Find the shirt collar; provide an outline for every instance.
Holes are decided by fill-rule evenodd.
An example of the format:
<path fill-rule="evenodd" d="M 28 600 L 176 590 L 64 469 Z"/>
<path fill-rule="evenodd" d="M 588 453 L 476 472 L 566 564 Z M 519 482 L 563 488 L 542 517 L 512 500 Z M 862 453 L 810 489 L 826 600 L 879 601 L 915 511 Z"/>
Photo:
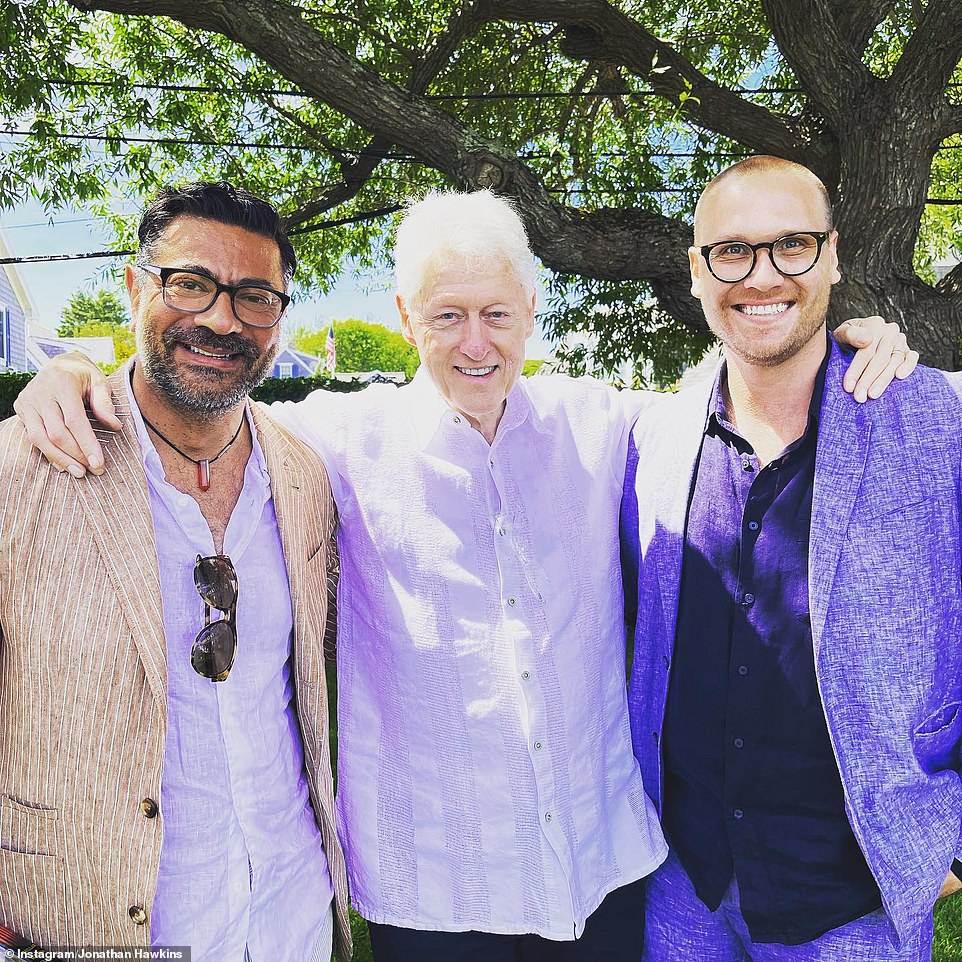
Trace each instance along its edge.
<path fill-rule="evenodd" d="M 400 389 L 408 393 L 415 436 L 421 450 L 425 449 L 440 432 L 446 430 L 475 430 L 464 416 L 451 407 L 438 390 L 425 367 L 421 365 L 409 385 Z M 497 432 L 498 437 L 524 423 L 532 412 L 532 405 L 521 377 L 509 393 Z"/>
<path fill-rule="evenodd" d="M 729 419 L 724 397 L 724 387 L 727 377 L 727 360 L 723 357 L 716 374 L 711 393 L 705 427 L 706 432 L 714 424 L 732 433 L 738 433 Z M 830 333 L 826 331 L 826 350 L 815 380 L 809 406 L 809 430 L 817 429 L 824 391 L 828 365 L 831 357 L 833 340 Z"/>

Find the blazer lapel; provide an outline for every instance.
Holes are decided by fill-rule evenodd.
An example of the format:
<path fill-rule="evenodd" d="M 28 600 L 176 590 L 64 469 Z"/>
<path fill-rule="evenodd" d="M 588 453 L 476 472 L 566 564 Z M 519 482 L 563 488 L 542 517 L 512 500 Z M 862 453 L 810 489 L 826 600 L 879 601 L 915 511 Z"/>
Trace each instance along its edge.
<path fill-rule="evenodd" d="M 809 569 L 809 600 L 814 646 L 817 654 L 821 641 L 837 567 L 852 510 L 858 496 L 871 440 L 872 423 L 865 406 L 857 404 L 843 389 L 842 380 L 848 363 L 833 339 L 831 356 L 826 374 L 825 391 L 820 413 L 810 540 Z"/>
<path fill-rule="evenodd" d="M 654 469 L 663 476 L 661 482 L 653 486 L 655 505 L 655 529 L 651 534 L 663 547 L 655 554 L 658 582 L 662 587 L 661 598 L 665 636 L 669 646 L 673 646 L 677 621 L 686 525 L 695 471 L 704 432 L 709 403 L 713 391 L 714 379 L 709 379 L 707 383 L 691 389 L 678 397 L 680 407 L 677 418 L 669 429 L 663 423 L 655 427 L 659 437 L 670 437 L 670 444 L 663 457 L 654 459 Z M 645 492 L 639 491 L 639 498 L 643 497 Z"/>
<path fill-rule="evenodd" d="M 105 455 L 105 473 L 99 477 L 91 475 L 76 484 L 76 490 L 115 592 L 117 603 L 124 612 L 143 663 L 149 687 L 166 718 L 166 643 L 152 519 L 140 447 L 135 432 L 122 370 L 111 376 L 110 383 L 116 410 L 123 426 L 119 433 L 97 430 Z"/>
<path fill-rule="evenodd" d="M 295 657 L 297 661 L 298 648 L 305 638 L 312 637 L 312 620 L 317 611 L 306 570 L 312 552 L 325 543 L 319 531 L 319 520 L 301 496 L 302 479 L 298 461 L 281 431 L 260 409 L 258 404 L 252 404 L 254 422 L 265 458 L 271 482 L 271 492 L 289 578 L 294 623 Z"/>

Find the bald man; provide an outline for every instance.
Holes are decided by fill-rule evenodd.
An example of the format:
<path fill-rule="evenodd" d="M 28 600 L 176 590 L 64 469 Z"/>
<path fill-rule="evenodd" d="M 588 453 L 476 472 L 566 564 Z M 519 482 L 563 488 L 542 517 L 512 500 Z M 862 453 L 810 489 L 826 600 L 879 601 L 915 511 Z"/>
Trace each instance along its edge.
<path fill-rule="evenodd" d="M 634 748 L 673 853 L 648 886 L 646 962 L 912 962 L 931 959 L 933 902 L 959 889 L 962 711 L 962 567 L 959 538 L 962 446 L 962 376 L 924 369 L 873 405 L 859 407 L 841 388 L 846 359 L 825 333 L 831 286 L 841 279 L 827 190 L 809 170 L 775 158 L 755 157 L 728 168 L 707 187 L 696 209 L 695 244 L 689 251 L 692 289 L 724 351 L 715 380 L 667 399 L 633 431 L 622 518 L 626 590 L 636 614 L 636 651 L 629 693 Z"/>

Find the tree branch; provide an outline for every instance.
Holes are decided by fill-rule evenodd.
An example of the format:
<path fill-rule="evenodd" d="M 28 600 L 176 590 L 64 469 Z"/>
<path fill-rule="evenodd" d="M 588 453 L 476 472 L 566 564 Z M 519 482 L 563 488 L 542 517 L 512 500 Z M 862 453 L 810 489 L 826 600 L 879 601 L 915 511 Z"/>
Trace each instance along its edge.
<path fill-rule="evenodd" d="M 705 326 L 698 303 L 690 296 L 687 264 L 682 253 L 691 242 L 690 228 L 668 216 L 644 211 L 603 209 L 588 213 L 564 206 L 551 197 L 538 177 L 515 155 L 482 137 L 435 104 L 401 90 L 322 37 L 289 6 L 276 0 L 247 0 L 241 5 L 221 0 L 69 0 L 80 11 L 101 10 L 129 16 L 167 16 L 196 28 L 217 32 L 249 49 L 310 96 L 326 103 L 386 143 L 397 145 L 411 152 L 419 161 L 444 173 L 461 188 L 489 187 L 516 199 L 525 221 L 533 249 L 549 269 L 608 280 L 645 280 L 651 283 L 665 310 L 697 331 Z"/>
<path fill-rule="evenodd" d="M 944 92 L 962 58 L 962 4 L 957 0 L 929 0 L 915 30 L 906 44 L 901 57 L 891 76 L 891 84 L 906 97 L 917 103 L 921 95 L 927 103 L 944 103 Z"/>
<path fill-rule="evenodd" d="M 694 124 L 739 141 L 754 151 L 795 158 L 807 147 L 797 132 L 791 119 L 749 102 L 734 92 L 715 83 L 672 47 L 655 37 L 636 21 L 618 10 L 605 0 L 502 0 L 485 11 L 485 19 L 556 23 L 567 28 L 566 42 L 562 47 L 563 52 L 577 59 L 598 60 L 622 66 L 651 85 L 654 92 L 680 105 L 682 113 Z"/>
<path fill-rule="evenodd" d="M 342 182 L 324 190 L 321 195 L 310 200 L 285 216 L 285 225 L 289 228 L 302 224 L 354 198 L 361 190 L 382 160 L 385 154 L 390 151 L 392 144 L 382 138 L 374 137 L 352 162 L 341 161 Z"/>
<path fill-rule="evenodd" d="M 845 130 L 854 105 L 876 80 L 861 60 L 860 53 L 842 33 L 843 23 L 837 22 L 829 0 L 762 0 L 762 7 L 780 50 L 822 115 L 827 119 L 835 130 Z"/>
<path fill-rule="evenodd" d="M 949 108 L 945 122 L 942 127 L 940 139 L 944 139 L 951 136 L 962 133 L 962 105 L 952 105 Z"/>
<path fill-rule="evenodd" d="M 864 51 L 870 38 L 876 29 L 898 5 L 898 0 L 860 0 L 856 3 L 851 0 L 828 0 L 828 6 L 835 21 L 840 35 L 846 38 L 853 50 L 860 53 Z"/>
<path fill-rule="evenodd" d="M 493 0 L 469 0 L 455 10 L 449 19 L 447 26 L 441 33 L 432 47 L 417 64 L 412 72 L 408 89 L 412 93 L 423 93 L 441 70 L 446 65 L 461 43 L 477 30 L 485 21 L 486 9 L 493 5 Z"/>
<path fill-rule="evenodd" d="M 936 290 L 944 294 L 962 297 L 962 263 L 960 263 L 945 275 L 936 285 Z"/>

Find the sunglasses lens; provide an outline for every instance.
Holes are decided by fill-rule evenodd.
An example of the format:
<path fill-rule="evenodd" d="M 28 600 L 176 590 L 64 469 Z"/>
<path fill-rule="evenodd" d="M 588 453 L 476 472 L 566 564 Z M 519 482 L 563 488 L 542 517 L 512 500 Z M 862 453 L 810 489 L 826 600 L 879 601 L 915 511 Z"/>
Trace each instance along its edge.
<path fill-rule="evenodd" d="M 232 564 L 229 558 L 222 556 L 212 556 L 198 559 L 195 565 L 193 575 L 196 588 L 204 602 L 211 607 L 223 611 L 229 610 L 237 599 L 237 578 Z"/>
<path fill-rule="evenodd" d="M 202 629 L 197 636 L 191 651 L 191 663 L 195 671 L 203 677 L 216 681 L 222 681 L 226 678 L 232 666 L 236 651 L 236 634 L 232 625 L 225 621 L 216 621 Z"/>

